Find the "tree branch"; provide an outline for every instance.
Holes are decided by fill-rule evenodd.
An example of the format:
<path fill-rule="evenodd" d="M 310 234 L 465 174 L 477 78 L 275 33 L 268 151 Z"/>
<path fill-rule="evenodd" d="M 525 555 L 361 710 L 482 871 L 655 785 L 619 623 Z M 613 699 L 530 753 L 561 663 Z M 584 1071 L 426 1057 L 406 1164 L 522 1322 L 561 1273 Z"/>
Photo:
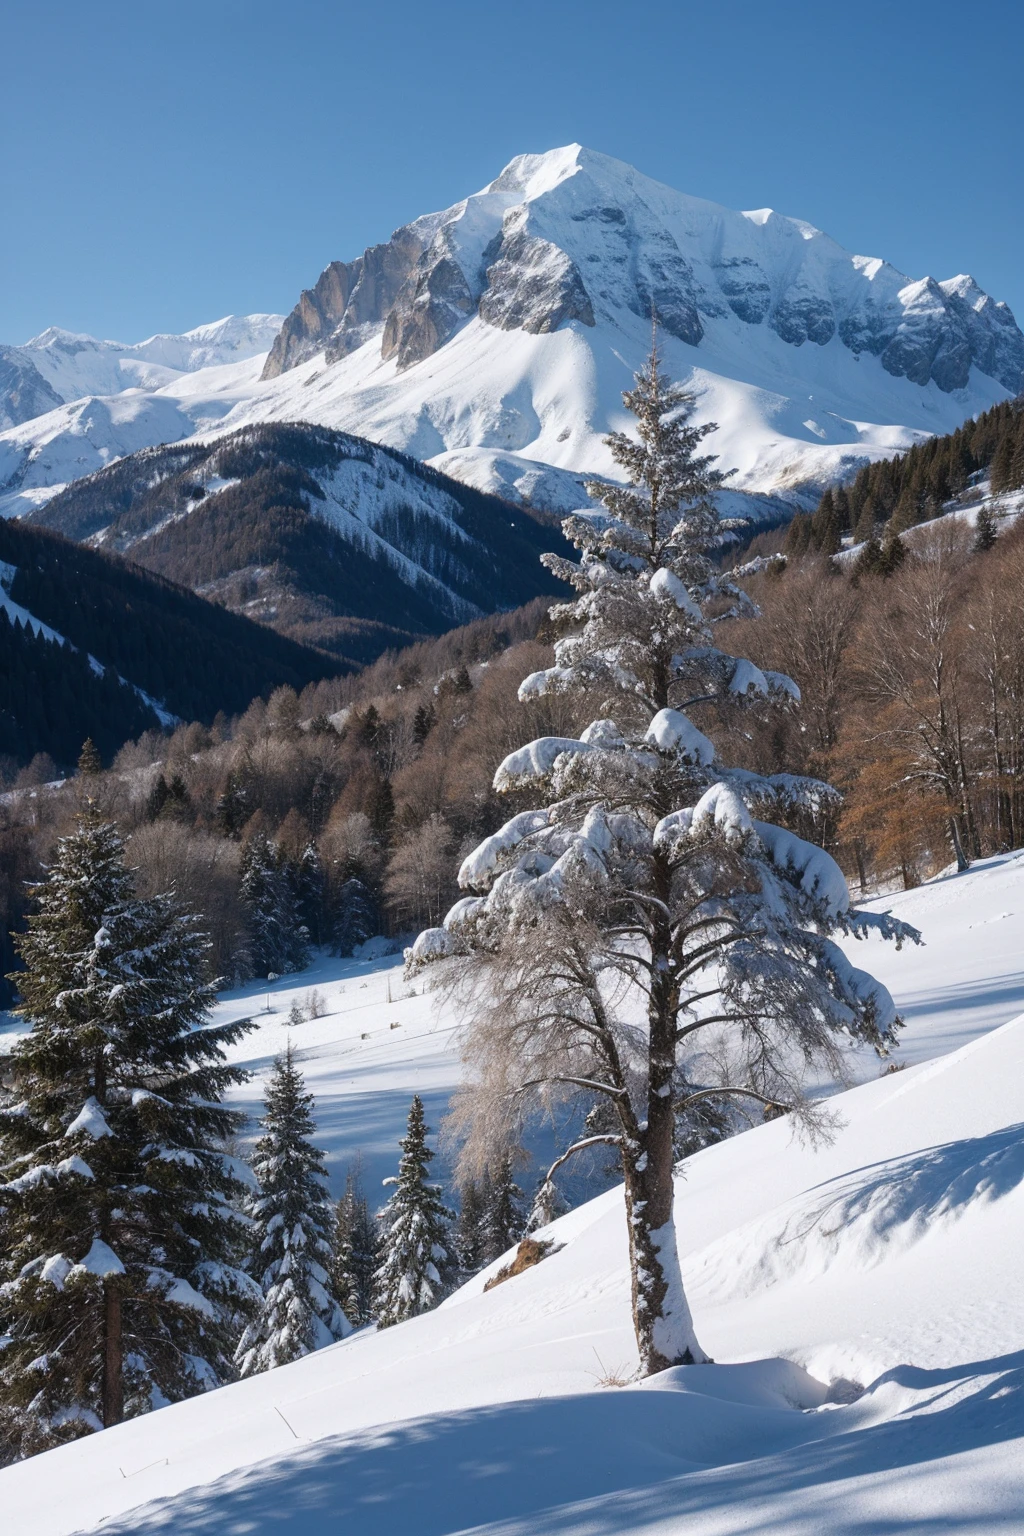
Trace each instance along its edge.
<path fill-rule="evenodd" d="M 548 1083 L 564 1083 L 602 1093 L 614 1097 L 623 1097 L 626 1092 L 626 1088 L 617 1088 L 612 1085 L 603 1083 L 594 1080 L 558 1075 L 560 1076 L 548 1076 L 528 1081 L 512 1091 L 507 1097 L 513 1098 L 525 1092 L 534 1087 L 544 1085 Z"/>
<path fill-rule="evenodd" d="M 555 1173 L 571 1156 L 580 1151 L 597 1144 L 614 1144 L 622 1147 L 622 1137 L 617 1134 L 606 1133 L 583 1139 L 569 1147 L 551 1166 L 543 1181 L 545 1185 L 550 1183 Z"/>

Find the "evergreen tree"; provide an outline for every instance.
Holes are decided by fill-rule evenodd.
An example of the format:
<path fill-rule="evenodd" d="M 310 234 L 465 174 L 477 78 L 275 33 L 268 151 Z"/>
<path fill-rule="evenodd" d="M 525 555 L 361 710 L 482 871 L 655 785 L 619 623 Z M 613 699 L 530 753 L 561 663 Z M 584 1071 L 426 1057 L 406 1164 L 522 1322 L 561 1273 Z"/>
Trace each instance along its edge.
<path fill-rule="evenodd" d="M 320 946 L 326 941 L 325 926 L 325 873 L 316 841 L 310 838 L 292 869 L 293 886 L 300 920 L 315 945 Z"/>
<path fill-rule="evenodd" d="M 489 1264 L 506 1252 L 518 1242 L 525 1230 L 524 1199 L 523 1192 L 515 1182 L 511 1155 L 507 1153 L 500 1162 L 496 1175 L 487 1183 L 482 1218 L 482 1264 Z"/>
<path fill-rule="evenodd" d="M 1000 437 L 992 458 L 990 470 L 991 490 L 994 495 L 1001 494 L 1010 489 L 1012 484 L 1013 453 L 1014 443 L 1012 433 L 1007 430 Z"/>
<path fill-rule="evenodd" d="M 413 737 L 418 746 L 422 746 L 425 742 L 436 722 L 436 713 L 430 703 L 418 706 L 413 721 Z"/>
<path fill-rule="evenodd" d="M 391 830 L 395 815 L 395 802 L 391 783 L 385 776 L 374 780 L 367 807 L 367 812 L 373 832 L 380 843 L 385 844 L 389 841 Z"/>
<path fill-rule="evenodd" d="M 975 526 L 974 549 L 975 553 L 982 553 L 993 547 L 997 540 L 998 535 L 996 522 L 990 505 L 986 502 L 981 505 L 978 512 Z"/>
<path fill-rule="evenodd" d="M 869 543 L 876 537 L 876 504 L 873 498 L 869 496 L 864 502 L 858 517 L 853 536 L 854 543 Z"/>
<path fill-rule="evenodd" d="M 382 1214 L 381 1258 L 375 1276 L 375 1307 L 379 1328 L 387 1327 L 429 1310 L 442 1298 L 443 1274 L 449 1263 L 451 1214 L 440 1200 L 440 1186 L 427 1182 L 428 1165 L 435 1155 L 427 1146 L 422 1102 L 417 1094 L 412 1100 L 406 1135 L 400 1144 L 402 1153 L 398 1175 L 383 1182 L 396 1187 Z"/>
<path fill-rule="evenodd" d="M 248 1075 L 223 1063 L 223 1048 L 250 1029 L 249 1021 L 205 1028 L 214 993 L 204 978 L 208 945 L 189 917 L 176 913 L 166 898 L 137 899 L 117 832 L 90 814 L 57 846 L 53 865 L 35 891 L 37 911 L 15 944 L 26 967 L 16 977 L 29 1030 L 7 1060 L 11 1098 L 0 1114 L 0 1223 L 2 1230 L 0 1330 L 9 1340 L 0 1355 L 0 1440 L 9 1459 L 110 1424 L 231 1379 L 235 1318 L 255 1299 L 253 1283 L 235 1265 L 245 1231 L 234 1207 L 245 1187 L 218 1145 L 245 1121 L 220 1103 L 225 1089 Z"/>
<path fill-rule="evenodd" d="M 248 1376 L 293 1361 L 344 1336 L 351 1327 L 334 1294 L 330 1274 L 333 1216 L 323 1155 L 309 1140 L 315 1130 L 312 1095 L 306 1091 L 289 1043 L 285 1055 L 277 1060 L 266 1089 L 262 1136 L 256 1145 L 253 1166 L 260 1190 L 248 1205 L 253 1224 L 253 1266 L 263 1293 L 262 1306 L 239 1340 L 235 1358 L 241 1376 Z"/>
<path fill-rule="evenodd" d="M 353 865 L 339 886 L 332 902 L 331 931 L 330 941 L 333 952 L 341 956 L 351 955 L 357 945 L 364 942 L 377 931 L 376 905 L 367 882 Z"/>
<path fill-rule="evenodd" d="M 87 737 L 82 746 L 77 765 L 78 775 L 87 776 L 95 776 L 102 772 L 102 761 L 98 750 L 91 737 Z"/>
<path fill-rule="evenodd" d="M 335 1292 L 344 1313 L 354 1326 L 362 1326 L 372 1320 L 374 1279 L 378 1258 L 377 1248 L 378 1234 L 366 1200 L 363 1196 L 357 1171 L 351 1169 L 346 1180 L 345 1191 L 336 1208 L 332 1276 Z"/>
<path fill-rule="evenodd" d="M 257 832 L 246 845 L 241 864 L 240 894 L 247 915 L 253 964 L 256 975 L 282 974 L 303 969 L 308 962 L 308 931 L 302 923 L 289 876 L 276 847 L 262 832 Z"/>
<path fill-rule="evenodd" d="M 485 1263 L 483 1255 L 485 1239 L 483 1227 L 486 1214 L 488 1186 L 486 1180 L 466 1179 L 461 1190 L 460 1205 L 455 1234 L 455 1252 L 460 1271 L 467 1277 L 477 1273 Z"/>
<path fill-rule="evenodd" d="M 217 810 L 217 825 L 224 835 L 233 839 L 237 839 L 251 813 L 248 802 L 249 797 L 245 785 L 233 769 L 228 775 L 224 789 L 218 801 Z"/>
<path fill-rule="evenodd" d="M 498 766 L 493 789 L 517 796 L 518 813 L 463 861 L 458 880 L 467 895 L 408 951 L 408 970 L 447 960 L 476 1002 L 467 1018 L 465 1056 L 472 1066 L 455 1111 L 467 1138 L 465 1161 L 493 1164 L 495 1149 L 521 1140 L 521 1117 L 543 1109 L 545 1091 L 609 1099 L 616 1127 L 597 1139 L 617 1147 L 623 1164 L 634 1330 L 644 1373 L 706 1357 L 697 1342 L 683 1284 L 674 1225 L 674 1136 L 677 1117 L 691 1105 L 675 1096 L 682 1051 L 694 1052 L 708 1029 L 729 1065 L 715 1096 L 788 1106 L 805 1120 L 815 1113 L 800 1091 L 805 1063 L 830 1060 L 840 1041 L 854 1038 L 886 1055 L 901 1021 L 885 988 L 849 964 L 829 934 L 876 931 L 898 941 L 914 933 L 888 916 L 853 911 L 844 877 L 830 855 L 786 826 L 835 793 L 817 781 L 729 768 L 687 711 L 712 707 L 726 718 L 796 705 L 793 681 L 717 648 L 714 630 L 722 615 L 749 612 L 748 600 L 714 564 L 722 529 L 712 496 L 721 479 L 698 449 L 713 425 L 693 426 L 694 399 L 665 378 L 654 349 L 623 401 L 635 417 L 635 438 L 616 433 L 606 441 L 629 484 L 587 484 L 606 513 L 565 518 L 562 530 L 580 551 L 579 561 L 545 555 L 544 564 L 575 589 L 576 599 L 552 608 L 556 663 L 521 682 L 521 701 L 575 693 L 618 715 L 592 721 L 577 738 L 547 737 L 527 743 Z M 569 1157 L 596 1144 L 585 1135 L 551 1165 L 545 1184 Z"/>

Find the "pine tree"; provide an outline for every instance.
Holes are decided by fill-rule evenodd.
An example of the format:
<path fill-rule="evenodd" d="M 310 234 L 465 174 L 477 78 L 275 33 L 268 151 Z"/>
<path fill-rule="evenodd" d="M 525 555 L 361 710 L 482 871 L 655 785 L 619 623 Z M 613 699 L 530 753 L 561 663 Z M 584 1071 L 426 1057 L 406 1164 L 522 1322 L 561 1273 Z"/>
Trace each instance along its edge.
<path fill-rule="evenodd" d="M 91 737 L 87 737 L 83 745 L 78 759 L 77 770 L 80 776 L 95 776 L 102 772 L 102 761 L 98 750 Z"/>
<path fill-rule="evenodd" d="M 434 1155 L 425 1142 L 427 1133 L 422 1102 L 417 1094 L 412 1100 L 397 1178 L 386 1179 L 384 1184 L 396 1187 L 382 1214 L 381 1258 L 375 1275 L 375 1308 L 379 1327 L 385 1328 L 429 1310 L 441 1299 L 444 1273 L 449 1263 L 451 1214 L 440 1200 L 440 1186 L 427 1182 L 428 1166 Z"/>
<path fill-rule="evenodd" d="M 0 1435 L 6 1456 L 17 1457 L 230 1380 L 236 1316 L 255 1300 L 253 1283 L 235 1266 L 245 1230 L 235 1208 L 245 1187 L 217 1144 L 237 1132 L 245 1117 L 221 1105 L 224 1089 L 248 1076 L 223 1062 L 223 1048 L 251 1028 L 248 1022 L 205 1028 L 214 992 L 204 979 L 208 946 L 190 918 L 176 913 L 166 898 L 138 900 L 116 831 L 90 814 L 57 846 L 53 864 L 34 894 L 38 910 L 16 944 L 26 968 L 15 977 L 29 1029 L 7 1061 L 12 1100 L 0 1113 L 0 1223 L 3 1227 L 0 1331 L 10 1338 L 0 1357 Z"/>
<path fill-rule="evenodd" d="M 481 1261 L 488 1265 L 518 1243 L 525 1229 L 524 1200 L 523 1192 L 515 1182 L 511 1155 L 506 1153 L 499 1165 L 495 1176 L 489 1180 L 485 1192 L 481 1226 L 482 1236 Z"/>
<path fill-rule="evenodd" d="M 323 1155 L 309 1140 L 315 1131 L 312 1094 L 307 1093 L 290 1045 L 276 1062 L 266 1089 L 262 1136 L 256 1145 L 252 1166 L 260 1189 L 248 1206 L 253 1225 L 253 1266 L 263 1293 L 262 1306 L 239 1340 L 235 1359 L 243 1378 L 288 1363 L 343 1337 L 351 1328 L 333 1292 L 329 1268 L 332 1258 L 333 1216 Z"/>
<path fill-rule="evenodd" d="M 460 1205 L 455 1234 L 455 1251 L 459 1268 L 462 1274 L 468 1277 L 478 1272 L 486 1262 L 483 1256 L 485 1243 L 483 1226 L 486 1215 L 488 1183 L 467 1177 L 463 1184 L 460 1197 Z"/>
<path fill-rule="evenodd" d="M 795 707 L 796 684 L 717 648 L 714 630 L 722 615 L 750 612 L 749 602 L 713 561 L 723 531 L 712 498 L 721 478 L 698 448 L 713 426 L 693 426 L 694 400 L 664 378 L 654 350 L 623 400 L 636 419 L 636 439 L 617 433 L 606 441 L 629 483 L 587 485 L 604 514 L 567 517 L 562 530 L 581 552 L 579 561 L 545 555 L 547 567 L 574 587 L 577 599 L 552 608 L 556 664 L 523 680 L 518 695 L 524 701 L 565 693 L 598 699 L 618 717 L 595 720 L 577 738 L 545 737 L 512 752 L 496 770 L 494 790 L 534 800 L 465 858 L 458 877 L 465 894 L 439 927 L 422 933 L 407 955 L 409 972 L 438 961 L 464 976 L 468 1009 L 465 1056 L 472 1068 L 455 1106 L 467 1164 L 494 1166 L 495 1147 L 521 1141 L 524 1117 L 551 1095 L 607 1096 L 616 1117 L 613 1131 L 577 1140 L 549 1169 L 545 1186 L 567 1158 L 599 1142 L 616 1146 L 623 1164 L 634 1328 L 643 1371 L 706 1358 L 697 1341 L 684 1289 L 674 1226 L 674 1136 L 677 1117 L 691 1105 L 675 1096 L 679 1072 L 709 1034 L 730 1067 L 715 1096 L 786 1106 L 805 1121 L 815 1116 L 800 1087 L 806 1063 L 832 1060 L 841 1040 L 853 1038 L 886 1054 L 901 1022 L 886 989 L 850 965 L 829 934 L 876 931 L 897 941 L 914 934 L 889 916 L 853 911 L 844 877 L 831 856 L 784 825 L 836 796 L 828 785 L 787 774 L 764 776 L 726 766 L 686 711 L 699 707 L 735 721 L 739 713 Z"/>
<path fill-rule="evenodd" d="M 253 964 L 256 975 L 282 974 L 303 969 L 309 960 L 309 934 L 300 919 L 298 906 L 287 871 L 275 846 L 262 832 L 257 832 L 249 841 L 243 853 L 241 867 L 240 894 L 247 915 Z"/>
<path fill-rule="evenodd" d="M 325 942 L 325 874 L 316 840 L 310 839 L 304 846 L 302 853 L 293 870 L 293 882 L 300 921 L 307 931 L 313 943 L 318 946 Z"/>
<path fill-rule="evenodd" d="M 352 1169 L 347 1176 L 345 1191 L 336 1206 L 334 1248 L 331 1273 L 335 1291 L 343 1311 L 354 1326 L 362 1326 L 372 1320 L 374 1279 L 378 1261 L 378 1234 L 366 1200 L 363 1196 L 357 1171 Z"/>
<path fill-rule="evenodd" d="M 975 534 L 973 548 L 976 553 L 982 553 L 993 547 L 997 540 L 998 534 L 996 523 L 990 504 L 985 501 L 978 510 L 975 526 Z"/>
<path fill-rule="evenodd" d="M 876 505 L 874 499 L 869 496 L 864 502 L 858 517 L 853 536 L 853 543 L 868 543 L 876 537 Z"/>
<path fill-rule="evenodd" d="M 1002 494 L 1012 488 L 1013 476 L 1014 438 L 1011 430 L 1005 430 L 1000 437 L 991 461 L 990 472 L 991 490 L 994 495 Z"/>
<path fill-rule="evenodd" d="M 436 722 L 436 714 L 432 705 L 428 703 L 418 707 L 415 713 L 413 721 L 413 737 L 418 746 L 422 746 L 430 734 Z"/>
<path fill-rule="evenodd" d="M 353 868 L 343 880 L 332 903 L 331 937 L 330 941 L 333 952 L 341 956 L 351 955 L 356 946 L 372 936 L 377 931 L 375 903 L 366 881 Z"/>

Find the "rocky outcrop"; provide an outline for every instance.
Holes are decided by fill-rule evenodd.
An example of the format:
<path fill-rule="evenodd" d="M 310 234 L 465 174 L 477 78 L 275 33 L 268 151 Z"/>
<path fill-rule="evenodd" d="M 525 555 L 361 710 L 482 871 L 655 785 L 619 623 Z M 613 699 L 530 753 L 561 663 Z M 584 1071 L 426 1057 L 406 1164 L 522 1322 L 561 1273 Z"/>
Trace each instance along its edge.
<path fill-rule="evenodd" d="M 970 277 L 963 276 L 940 283 L 928 278 L 902 286 L 896 293 L 879 294 L 879 302 L 858 304 L 839 319 L 839 338 L 855 353 L 866 352 L 879 357 L 883 367 L 895 377 L 905 377 L 922 387 L 932 381 L 947 394 L 968 385 L 972 365 L 1016 393 L 1024 386 L 1024 339 L 1008 307 L 984 294 Z"/>
<path fill-rule="evenodd" d="M 772 309 L 769 320 L 772 327 L 783 340 L 793 345 L 802 345 L 806 340 L 822 345 L 827 344 L 836 333 L 837 324 L 833 305 L 826 297 L 795 285 Z"/>
<path fill-rule="evenodd" d="M 758 263 L 750 256 L 722 257 L 713 267 L 718 285 L 733 313 L 741 320 L 749 324 L 759 324 L 767 316 L 771 301 L 771 288 L 766 275 Z"/>
<path fill-rule="evenodd" d="M 494 251 L 496 258 L 486 269 L 487 286 L 479 302 L 480 317 L 489 324 L 503 330 L 521 329 L 533 334 L 549 333 L 571 319 L 592 327 L 595 323 L 592 304 L 576 265 L 566 253 L 554 244 L 530 235 L 523 229 L 514 229 L 512 233 L 502 235 Z"/>
<path fill-rule="evenodd" d="M 395 356 L 399 372 L 433 354 L 447 341 L 459 324 L 473 312 L 475 303 L 467 278 L 451 250 L 446 230 L 442 230 L 405 280 L 385 321 L 380 354 L 385 360 Z"/>
<path fill-rule="evenodd" d="M 321 275 L 313 289 L 304 291 L 278 334 L 263 370 L 263 379 L 275 378 L 324 349 L 330 364 L 362 345 L 386 316 L 424 248 L 424 235 L 412 224 L 396 231 L 389 242 L 371 247 L 350 263 L 332 262 Z"/>
<path fill-rule="evenodd" d="M 699 345 L 704 333 L 698 306 L 698 286 L 692 268 L 682 255 L 673 239 L 667 235 L 661 241 L 644 243 L 637 256 L 635 284 L 640 313 L 646 318 L 656 314 L 660 326 L 681 340 L 693 346 Z"/>
<path fill-rule="evenodd" d="M 34 366 L 17 348 L 0 346 L 0 430 L 19 425 L 62 404 L 63 400 Z"/>

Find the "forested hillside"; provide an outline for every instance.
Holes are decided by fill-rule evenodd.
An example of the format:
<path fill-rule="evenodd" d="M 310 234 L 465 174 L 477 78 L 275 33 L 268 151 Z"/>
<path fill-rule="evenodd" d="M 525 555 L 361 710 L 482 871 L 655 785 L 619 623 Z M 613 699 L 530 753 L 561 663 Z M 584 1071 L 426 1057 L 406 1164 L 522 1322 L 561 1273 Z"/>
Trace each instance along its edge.
<path fill-rule="evenodd" d="M 951 500 L 969 506 L 983 499 L 977 480 L 987 478 L 992 496 L 1024 488 L 1024 412 L 1021 399 L 1001 403 L 967 422 L 951 434 L 929 438 L 901 455 L 864 466 L 851 484 L 826 489 L 814 514 L 797 514 L 789 527 L 784 546 L 787 553 L 797 555 L 811 551 L 831 555 L 840 551 L 844 537 L 856 543 L 891 539 L 941 515 Z"/>
<path fill-rule="evenodd" d="M 284 684 L 297 687 L 339 671 L 341 663 L 202 599 L 187 590 L 110 553 L 73 544 L 57 534 L 21 522 L 0 520 L 1 597 L 9 600 L 0 611 L 0 754 L 22 764 L 38 753 L 47 754 L 60 769 L 73 766 L 85 737 L 91 736 L 106 759 L 126 741 L 170 716 L 211 723 L 219 712 L 239 713 L 254 696 Z M 44 635 L 39 626 L 65 639 L 66 645 Z"/>
<path fill-rule="evenodd" d="M 253 919 L 240 893 L 243 857 L 255 838 L 266 839 L 260 855 L 285 874 L 276 886 L 287 911 L 301 910 L 312 940 L 345 949 L 381 928 L 404 932 L 436 922 L 456 895 L 455 874 L 465 850 L 507 820 L 508 808 L 491 788 L 496 764 L 525 738 L 578 732 L 594 711 L 564 696 L 518 701 L 519 680 L 552 660 L 546 602 L 388 654 L 359 674 L 276 690 L 267 704 L 257 700 L 235 722 L 182 726 L 168 736 L 152 731 L 123 750 L 90 790 L 133 833 L 129 848 L 154 890 L 174 883 L 199 909 L 214 936 L 217 972 L 242 978 L 254 970 Z M 944 865 L 1024 844 L 1024 529 L 1004 531 L 981 553 L 971 528 L 948 519 L 922 531 L 894 576 L 852 575 L 815 555 L 743 579 L 762 610 L 759 619 L 728 621 L 721 638 L 763 666 L 786 669 L 803 691 L 800 711 L 772 711 L 737 733 L 692 711 L 701 728 L 751 770 L 809 772 L 839 784 L 843 800 L 825 804 L 803 832 L 830 849 L 858 889 L 915 884 Z M 63 792 L 31 801 L 9 796 L 4 809 L 4 865 L 31 873 L 79 802 L 74 782 Z M 9 880 L 5 925 L 20 922 L 25 898 L 17 879 Z M 284 953 L 262 963 L 280 971 L 289 961 Z"/>
<path fill-rule="evenodd" d="M 557 525 L 455 481 L 403 454 L 327 428 L 288 423 L 247 428 L 209 443 L 165 446 L 130 456 L 64 490 L 36 513 L 35 520 L 76 540 L 93 540 L 284 634 L 326 650 L 346 662 L 369 662 L 389 648 L 502 608 L 511 608 L 559 587 L 538 562 L 542 550 L 563 545 Z"/>

